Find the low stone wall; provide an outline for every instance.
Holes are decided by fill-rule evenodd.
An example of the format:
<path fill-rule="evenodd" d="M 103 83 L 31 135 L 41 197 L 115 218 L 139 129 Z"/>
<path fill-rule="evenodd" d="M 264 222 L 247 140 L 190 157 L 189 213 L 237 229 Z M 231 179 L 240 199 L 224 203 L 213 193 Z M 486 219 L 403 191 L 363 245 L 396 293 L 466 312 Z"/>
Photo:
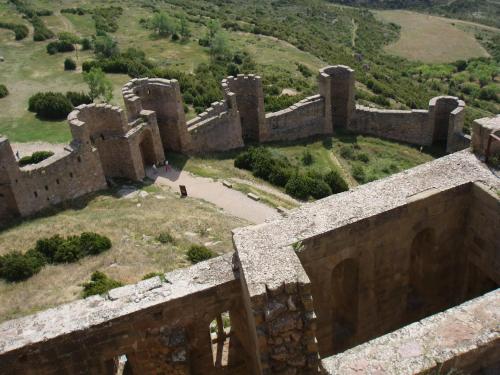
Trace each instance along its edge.
<path fill-rule="evenodd" d="M 430 145 L 432 142 L 432 130 L 430 125 L 429 112 L 426 110 L 413 110 L 411 111 L 378 109 L 357 105 L 351 120 L 347 127 L 348 130 L 356 133 L 365 134 L 388 139 L 410 143 L 421 145 Z"/>
<path fill-rule="evenodd" d="M 337 355 L 322 360 L 323 375 L 334 375 L 375 374 L 381 373 L 389 375 L 412 374 L 439 374 L 462 373 L 466 374 L 487 373 L 496 373 L 500 367 L 500 333 L 498 329 L 500 318 L 500 290 L 498 290 L 408 326 Z"/>
<path fill-rule="evenodd" d="M 320 95 L 316 95 L 307 98 L 293 105 L 286 109 L 266 115 L 266 138 L 261 140 L 263 141 L 295 140 L 321 134 L 325 134 L 329 132 L 325 127 L 325 105 L 324 100 Z"/>
<path fill-rule="evenodd" d="M 473 122 L 472 135 L 472 147 L 474 152 L 482 156 L 485 156 L 488 145 L 489 140 L 491 133 L 499 137 L 500 137 L 500 115 L 495 116 L 497 117 L 491 118 L 486 118 L 478 119 Z M 496 141 L 491 141 L 490 151 L 491 155 L 500 155 L 500 142 Z"/>
<path fill-rule="evenodd" d="M 5 184 L 10 192 L 11 209 L 14 209 L 13 202 L 15 200 L 15 211 L 22 216 L 31 215 L 52 205 L 76 198 L 89 193 L 106 188 L 106 183 L 97 150 L 87 145 L 75 142 L 71 145 L 66 146 L 65 150 L 35 165 L 30 165 L 20 168 L 14 157 L 10 144 L 4 139 L 2 143 L 2 158 L 1 162 L 6 178 Z"/>
<path fill-rule="evenodd" d="M 242 147 L 244 146 L 241 123 L 235 100 L 234 93 L 227 93 L 225 101 L 213 103 L 211 107 L 197 117 L 188 122 L 188 131 L 190 136 L 189 151 L 195 153 L 199 153 L 220 151 L 224 151 Z"/>
<path fill-rule="evenodd" d="M 221 369 L 215 368 L 210 335 L 210 324 L 219 315 L 228 311 L 231 321 L 228 361 L 225 370 L 232 374 L 248 375 L 249 356 L 245 348 L 248 348 L 245 311 L 241 300 L 240 283 L 233 269 L 232 253 L 189 268 L 168 273 L 164 283 L 157 277 L 110 291 L 105 297 L 96 296 L 74 302 L 27 317 L 0 324 L 0 367 L 4 375 L 17 374 L 91 373 L 100 374 L 111 374 L 117 360 L 122 354 L 127 356 L 127 368 L 135 374 L 159 373 L 181 375 L 221 374 Z"/>

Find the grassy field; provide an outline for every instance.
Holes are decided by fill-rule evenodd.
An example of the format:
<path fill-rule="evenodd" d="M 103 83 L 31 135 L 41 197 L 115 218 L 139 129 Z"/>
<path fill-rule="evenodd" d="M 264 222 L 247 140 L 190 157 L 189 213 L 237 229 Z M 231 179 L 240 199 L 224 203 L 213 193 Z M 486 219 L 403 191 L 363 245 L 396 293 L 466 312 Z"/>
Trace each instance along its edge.
<path fill-rule="evenodd" d="M 350 187 L 385 177 L 404 170 L 432 160 L 443 155 L 438 150 L 430 149 L 421 150 L 417 147 L 371 137 L 340 133 L 330 137 L 320 137 L 294 142 L 285 142 L 273 143 L 266 145 L 274 153 L 286 156 L 293 166 L 299 167 L 306 171 L 310 170 L 319 172 L 323 174 L 333 169 L 339 170 Z M 247 181 L 251 184 L 272 187 L 269 183 L 253 176 L 251 172 L 234 167 L 234 160 L 240 151 L 229 152 L 207 155 L 203 157 L 189 157 L 181 155 L 171 155 L 169 160 L 175 166 L 204 177 L 229 180 L 233 179 Z M 266 194 L 262 190 L 258 191 L 254 186 L 239 186 L 234 186 L 245 192 L 254 192 L 260 195 L 267 195 L 267 203 L 273 206 L 281 205 L 290 208 L 288 204 L 274 194 Z M 302 157 L 306 149 L 313 155 L 313 163 L 308 166 L 303 166 Z M 355 169 L 362 169 L 364 177 L 353 178 Z M 345 148 L 353 149 L 352 156 L 347 158 Z M 361 161 L 356 157 L 360 154 L 365 154 L 368 158 Z M 280 189 L 274 185 L 272 189 Z"/>
<path fill-rule="evenodd" d="M 429 63 L 438 63 L 449 62 L 476 57 L 485 57 L 489 56 L 488 52 L 478 43 L 473 34 L 465 32 L 454 25 L 454 20 L 447 19 L 404 10 L 391 10 L 387 11 L 376 11 L 375 14 L 381 20 L 385 22 L 391 22 L 401 26 L 401 36 L 398 41 L 386 47 L 386 52 L 412 60 L 416 60 Z"/>
<path fill-rule="evenodd" d="M 31 35 L 22 41 L 14 41 L 14 33 L 0 28 L 0 54 L 6 61 L 0 64 L 0 82 L 8 87 L 10 95 L 0 101 L 0 134 L 6 135 L 14 142 L 45 141 L 53 143 L 66 142 L 70 140 L 70 133 L 65 121 L 52 122 L 40 120 L 27 110 L 28 98 L 35 93 L 42 91 L 51 91 L 62 92 L 87 90 L 81 72 L 67 72 L 63 70 L 63 61 L 68 57 L 75 59 L 80 67 L 82 62 L 94 57 L 92 51 L 82 52 L 60 53 L 52 56 L 46 53 L 47 42 L 33 42 Z M 153 38 L 150 31 L 143 28 L 139 23 L 139 19 L 151 17 L 152 11 L 130 2 L 121 2 L 124 12 L 118 21 L 119 29 L 113 35 L 122 50 L 132 47 L 143 50 L 151 60 L 185 72 L 191 72 L 201 63 L 210 61 L 207 50 L 199 45 L 197 39 L 206 34 L 206 28 L 196 24 L 191 25 L 193 37 L 185 43 L 173 42 L 168 39 Z M 287 43 L 270 37 L 241 33 L 230 33 L 229 42 L 233 49 L 246 49 L 251 53 L 263 74 L 270 73 L 277 69 L 293 77 L 298 77 L 297 63 L 303 64 L 315 71 L 324 64 L 321 60 Z M 91 15 L 82 16 L 59 13 L 60 8 L 82 5 L 90 6 L 88 2 L 80 1 L 48 2 L 37 0 L 36 5 L 55 11 L 54 15 L 42 19 L 53 32 L 71 32 L 85 38 L 95 34 L 95 27 Z M 8 5 L 6 0 L 0 0 L 0 20 L 28 24 Z M 121 87 L 130 79 L 127 75 L 110 74 L 114 87 L 113 104 L 123 105 L 121 97 Z M 163 4 L 168 11 L 172 11 L 172 6 Z M 313 85 L 315 78 L 310 78 Z"/>
<path fill-rule="evenodd" d="M 15 283 L 0 282 L 0 321 L 6 320 L 80 298 L 82 287 L 79 285 L 88 280 L 93 271 L 99 270 L 124 283 L 138 282 L 148 272 L 164 272 L 189 265 L 185 255 L 190 243 L 204 244 L 219 254 L 232 250 L 231 229 L 249 224 L 243 220 L 228 216 L 206 202 L 192 199 L 179 199 L 178 195 L 154 186 L 142 188 L 150 194 L 144 198 L 125 199 L 112 194 L 98 195 L 87 201 L 82 201 L 67 209 L 47 216 L 25 221 L 0 232 L 0 255 L 12 250 L 27 251 L 40 237 L 48 237 L 58 233 L 62 235 L 79 234 L 84 231 L 92 231 L 108 236 L 112 241 L 113 245 L 112 249 L 98 256 L 85 258 L 74 264 L 49 266 L 44 267 L 40 273 L 23 282 Z M 177 240 L 175 245 L 158 243 L 155 238 L 162 232 L 169 232 Z M 167 215 L 174 211 L 177 215 Z"/>

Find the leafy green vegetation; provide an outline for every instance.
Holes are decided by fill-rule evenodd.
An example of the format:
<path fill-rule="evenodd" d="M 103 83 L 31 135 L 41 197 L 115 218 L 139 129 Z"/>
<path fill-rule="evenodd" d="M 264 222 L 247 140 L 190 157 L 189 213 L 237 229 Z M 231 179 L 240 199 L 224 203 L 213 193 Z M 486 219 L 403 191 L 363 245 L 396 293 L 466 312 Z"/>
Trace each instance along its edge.
<path fill-rule="evenodd" d="M 29 33 L 29 30 L 25 25 L 12 23 L 2 22 L 0 22 L 0 28 L 12 30 L 15 34 L 15 39 L 17 40 L 21 40 L 27 37 Z"/>
<path fill-rule="evenodd" d="M 187 253 L 187 256 L 190 261 L 194 264 L 207 260 L 214 257 L 216 254 L 211 250 L 205 247 L 206 246 L 199 245 L 193 244 L 195 245 L 191 245 Z"/>
<path fill-rule="evenodd" d="M 75 262 L 85 256 L 96 255 L 111 248 L 111 241 L 107 237 L 94 233 L 86 232 L 78 236 L 70 236 L 64 239 L 58 235 L 38 240 L 34 248 L 29 250 L 24 254 L 17 251 L 13 251 L 1 256 L 0 257 L 0 277 L 10 282 L 22 281 L 27 279 L 40 271 L 45 264 L 55 264 Z"/>
<path fill-rule="evenodd" d="M 32 154 L 33 155 L 23 157 L 19 160 L 19 164 L 20 166 L 24 166 L 32 164 L 37 164 L 46 159 L 54 155 L 55 154 L 51 151 L 37 151 Z"/>
<path fill-rule="evenodd" d="M 82 296 L 85 298 L 89 297 L 93 295 L 100 295 L 105 293 L 112 289 L 117 288 L 124 285 L 120 282 L 111 278 L 102 272 L 98 271 L 94 271 L 91 276 L 90 281 L 83 284 L 83 289 Z"/>
<path fill-rule="evenodd" d="M 76 70 L 77 66 L 76 62 L 72 59 L 70 58 L 66 58 L 64 62 L 64 70 L 70 70 L 68 71 L 75 70 Z"/>
<path fill-rule="evenodd" d="M 314 156 L 308 148 L 303 149 L 300 159 L 301 163 L 294 164 L 284 155 L 265 147 L 260 147 L 254 148 L 252 147 L 237 156 L 234 162 L 234 167 L 251 170 L 254 176 L 267 181 L 279 187 L 283 187 L 288 194 L 296 198 L 304 200 L 308 199 L 310 196 L 315 199 L 320 199 L 330 195 L 334 192 L 338 193 L 344 191 L 349 190 L 347 184 L 336 170 L 332 169 L 325 174 L 317 169 L 304 169 L 301 165 L 312 166 L 314 161 Z"/>
<path fill-rule="evenodd" d="M 71 102 L 64 94 L 60 93 L 46 92 L 48 93 L 38 93 L 32 96 L 29 100 L 29 111 L 34 112 L 42 118 L 52 120 L 65 119 L 69 113 L 73 110 L 73 106 Z"/>
<path fill-rule="evenodd" d="M 6 86 L 2 84 L 0 84 L 0 99 L 6 97 L 9 93 L 9 92 Z"/>
<path fill-rule="evenodd" d="M 162 232 L 156 237 L 157 241 L 163 244 L 175 244 L 176 242 L 175 238 L 168 232 Z"/>

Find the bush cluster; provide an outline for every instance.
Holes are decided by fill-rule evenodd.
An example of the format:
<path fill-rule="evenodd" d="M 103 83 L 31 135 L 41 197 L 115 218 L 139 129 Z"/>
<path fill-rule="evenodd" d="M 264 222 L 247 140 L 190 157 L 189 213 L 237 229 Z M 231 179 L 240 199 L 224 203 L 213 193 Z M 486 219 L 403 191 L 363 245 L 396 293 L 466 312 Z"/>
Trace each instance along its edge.
<path fill-rule="evenodd" d="M 199 245 L 193 244 L 195 245 L 191 245 L 187 253 L 187 256 L 190 261 L 194 264 L 207 260 L 214 257 L 216 254 L 211 250 L 201 245 Z"/>
<path fill-rule="evenodd" d="M 83 8 L 79 7 L 75 8 L 65 8 L 61 9 L 61 13 L 80 15 L 84 15 L 88 12 Z"/>
<path fill-rule="evenodd" d="M 36 16 L 31 19 L 31 22 L 34 28 L 34 35 L 33 37 L 34 41 L 42 41 L 53 38 L 55 35 L 45 24 L 41 18 L 37 16 Z"/>
<path fill-rule="evenodd" d="M 69 71 L 71 71 L 76 70 L 77 66 L 76 62 L 72 59 L 70 58 L 66 58 L 64 62 L 64 70 Z"/>
<path fill-rule="evenodd" d="M 33 164 L 37 164 L 46 159 L 54 155 L 54 153 L 50 151 L 37 151 L 32 154 L 33 155 L 22 157 L 19 161 L 19 165 L 22 166 Z"/>
<path fill-rule="evenodd" d="M 16 24 L 3 22 L 0 22 L 0 28 L 12 30 L 15 34 L 15 39 L 17 40 L 21 40 L 27 37 L 29 33 L 29 29 L 24 25 L 20 24 Z"/>
<path fill-rule="evenodd" d="M 62 93 L 47 92 L 43 93 L 38 93 L 29 98 L 28 110 L 35 113 L 43 119 L 56 120 L 60 120 L 66 118 L 76 105 L 77 106 L 83 104 L 88 104 L 92 102 L 90 96 L 84 93 L 72 92 Z"/>
<path fill-rule="evenodd" d="M 168 232 L 162 232 L 156 237 L 157 241 L 163 244 L 175 244 L 176 242 L 175 238 Z"/>
<path fill-rule="evenodd" d="M 0 84 L 0 99 L 6 97 L 9 93 L 9 92 L 6 86 L 2 84 Z"/>
<path fill-rule="evenodd" d="M 119 6 L 111 6 L 107 7 L 94 8 L 92 16 L 94 20 L 97 34 L 109 32 L 116 32 L 118 29 L 118 18 L 123 14 L 123 8 Z"/>
<path fill-rule="evenodd" d="M 58 235 L 49 238 L 45 238 L 38 240 L 34 248 L 23 254 L 17 251 L 10 252 L 0 257 L 0 277 L 10 282 L 25 280 L 38 272 L 46 264 L 55 264 L 75 262 L 85 256 L 96 255 L 111 248 L 111 241 L 106 237 L 95 233 L 85 232 L 78 236 L 71 236 L 64 238 Z"/>
<path fill-rule="evenodd" d="M 69 99 L 62 93 L 47 92 L 45 93 L 38 93 L 29 98 L 29 103 L 28 110 L 35 113 L 43 119 L 56 120 L 60 120 L 66 118 L 68 114 L 73 110 L 73 106 Z"/>
<path fill-rule="evenodd" d="M 70 52 L 75 50 L 75 46 L 69 41 L 64 39 L 64 40 L 53 41 L 53 42 L 48 43 L 47 48 L 47 52 L 51 55 L 53 55 L 59 52 L 63 53 L 66 52 Z"/>
<path fill-rule="evenodd" d="M 123 286 L 124 285 L 120 282 L 111 278 L 102 272 L 96 271 L 92 273 L 90 281 L 83 284 L 83 288 L 82 297 L 86 298 L 93 295 L 98 295 L 103 294 L 107 292 L 112 289 Z"/>
<path fill-rule="evenodd" d="M 253 175 L 263 179 L 277 186 L 284 187 L 287 194 L 299 199 L 306 200 L 311 196 L 316 199 L 320 199 L 332 194 L 348 190 L 347 183 L 337 171 L 333 170 L 324 175 L 314 171 L 303 172 L 294 167 L 286 157 L 274 155 L 269 149 L 261 146 L 256 148 L 251 148 L 239 154 L 234 162 L 235 167 L 252 171 Z M 303 155 L 302 160 L 304 164 L 313 162 L 312 155 L 307 149 Z"/>

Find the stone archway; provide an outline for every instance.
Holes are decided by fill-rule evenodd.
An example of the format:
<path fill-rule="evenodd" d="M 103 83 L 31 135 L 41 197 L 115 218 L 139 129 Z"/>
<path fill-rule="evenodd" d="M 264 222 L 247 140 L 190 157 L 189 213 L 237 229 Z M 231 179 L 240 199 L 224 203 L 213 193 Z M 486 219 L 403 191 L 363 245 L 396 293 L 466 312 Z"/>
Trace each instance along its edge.
<path fill-rule="evenodd" d="M 355 334 L 357 329 L 358 315 L 358 283 L 359 275 L 357 262 L 352 259 L 346 259 L 337 265 L 333 270 L 331 276 L 331 302 L 332 310 L 333 348 L 335 352 L 345 349 Z"/>
<path fill-rule="evenodd" d="M 434 229 L 430 228 L 426 228 L 419 232 L 414 238 L 411 245 L 410 254 L 409 285 L 407 300 L 407 310 L 410 314 L 422 312 L 425 307 L 431 305 L 434 298 L 435 291 L 439 289 L 439 273 L 437 267 L 434 262 L 437 248 L 436 243 L 436 237 Z"/>

